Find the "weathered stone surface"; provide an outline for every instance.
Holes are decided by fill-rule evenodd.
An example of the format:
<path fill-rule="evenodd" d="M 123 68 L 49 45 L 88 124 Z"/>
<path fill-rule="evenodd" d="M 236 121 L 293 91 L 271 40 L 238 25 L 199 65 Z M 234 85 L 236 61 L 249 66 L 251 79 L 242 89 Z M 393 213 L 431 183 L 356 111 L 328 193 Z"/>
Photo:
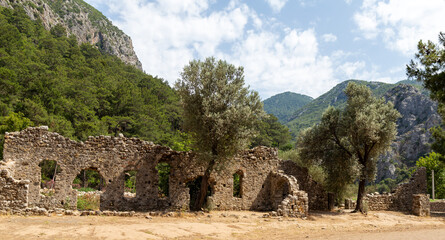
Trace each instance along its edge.
<path fill-rule="evenodd" d="M 128 213 L 118 213 L 126 216 L 131 215 L 131 211 L 166 210 L 181 210 L 190 208 L 190 193 L 187 183 L 203 175 L 205 166 L 197 160 L 192 152 L 177 152 L 168 148 L 134 138 L 102 136 L 90 137 L 84 142 L 76 142 L 53 132 L 49 132 L 47 127 L 36 127 L 17 132 L 5 134 L 4 155 L 4 163 L 1 168 L 7 169 L 13 178 L 20 180 L 28 180 L 29 188 L 25 191 L 28 197 L 26 202 L 29 207 L 39 207 L 47 209 L 63 208 L 75 210 L 77 200 L 77 191 L 72 189 L 72 182 L 82 169 L 96 169 L 103 177 L 106 185 L 100 194 L 100 210 L 128 211 Z M 309 179 L 305 172 L 299 174 L 298 169 L 292 162 L 278 160 L 276 149 L 263 147 L 240 152 L 227 166 L 211 175 L 211 195 L 208 199 L 214 209 L 229 210 L 280 210 L 280 215 L 301 217 L 307 215 L 309 198 L 307 194 L 299 189 L 298 178 Z M 44 160 L 55 160 L 61 171 L 57 175 L 54 192 L 45 196 L 40 193 L 41 171 L 39 165 Z M 170 164 L 169 187 L 169 195 L 161 199 L 158 192 L 158 172 L 155 167 L 162 162 Z M 136 170 L 136 196 L 131 197 L 124 195 L 124 173 L 129 170 Z M 233 173 L 241 174 L 241 197 L 233 196 Z M 97 214 L 90 212 L 82 212 L 83 215 Z M 281 169 L 289 169 L 287 173 Z"/>
<path fill-rule="evenodd" d="M 420 216 L 430 216 L 430 208 L 429 195 L 425 194 L 414 194 L 413 197 L 412 213 L 415 215 Z"/>
<path fill-rule="evenodd" d="M 426 194 L 427 190 L 426 172 L 426 168 L 419 168 L 413 175 L 409 182 L 405 183 L 399 185 L 393 193 L 385 194 L 368 194 L 364 199 L 368 205 L 368 209 L 372 211 L 386 210 L 399 211 L 409 212 L 413 212 L 413 196 L 417 194 Z"/>
<path fill-rule="evenodd" d="M 0 209 L 8 210 L 12 210 L 23 209 L 28 207 L 28 194 L 29 180 L 16 180 L 12 178 L 8 170 L 4 169 L 0 171 Z"/>
<path fill-rule="evenodd" d="M 310 210 L 324 210 L 328 209 L 328 193 L 324 190 L 323 186 L 312 179 L 308 172 L 307 168 L 300 167 L 291 161 L 284 161 L 280 163 L 279 169 L 283 171 L 285 174 L 293 176 L 298 180 L 299 188 L 304 191 L 308 193 L 309 207 Z"/>
<path fill-rule="evenodd" d="M 445 200 L 437 200 L 435 201 L 430 203 L 431 212 L 445 212 Z"/>

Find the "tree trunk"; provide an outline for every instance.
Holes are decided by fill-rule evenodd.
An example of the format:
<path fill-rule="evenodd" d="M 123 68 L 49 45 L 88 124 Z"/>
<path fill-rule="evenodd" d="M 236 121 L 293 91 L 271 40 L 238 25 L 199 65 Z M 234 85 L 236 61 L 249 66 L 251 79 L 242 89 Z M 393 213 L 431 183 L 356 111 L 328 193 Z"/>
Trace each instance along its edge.
<path fill-rule="evenodd" d="M 358 191 L 357 202 L 355 210 L 354 209 L 353 213 L 360 211 L 362 213 L 364 213 L 363 204 L 363 199 L 365 192 L 365 185 L 366 181 L 365 179 L 361 179 L 359 183 L 359 187 Z"/>
<path fill-rule="evenodd" d="M 210 176 L 214 166 L 215 162 L 215 160 L 212 160 L 209 164 L 202 178 L 200 190 L 198 197 L 195 202 L 194 206 L 194 210 L 199 210 L 203 208 L 204 206 L 207 195 L 207 190 L 209 186 L 209 182 Z"/>
<path fill-rule="evenodd" d="M 333 193 L 328 193 L 328 209 L 329 211 L 333 211 L 335 206 L 335 194 Z"/>

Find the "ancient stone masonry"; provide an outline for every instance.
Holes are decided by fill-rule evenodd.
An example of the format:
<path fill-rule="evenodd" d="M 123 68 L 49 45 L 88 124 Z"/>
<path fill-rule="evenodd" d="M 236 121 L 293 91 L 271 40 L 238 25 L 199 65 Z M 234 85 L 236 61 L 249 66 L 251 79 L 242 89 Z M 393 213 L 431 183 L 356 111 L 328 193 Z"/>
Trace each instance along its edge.
<path fill-rule="evenodd" d="M 445 212 L 445 200 L 437 200 L 435 201 L 430 203 L 431 212 Z"/>
<path fill-rule="evenodd" d="M 7 170 L 3 169 L 4 170 L 0 170 L 0 210 L 16 210 L 23 209 L 28 207 L 28 192 L 29 180 L 22 180 L 18 181 L 12 178 Z"/>
<path fill-rule="evenodd" d="M 381 194 L 368 194 L 364 199 L 368 205 L 368 209 L 372 211 L 384 210 L 388 210 L 410 212 L 414 212 L 413 205 L 413 201 L 414 195 L 419 194 L 426 194 L 427 190 L 426 179 L 426 168 L 419 168 L 413 175 L 409 182 L 405 183 L 399 185 L 393 193 Z"/>
<path fill-rule="evenodd" d="M 307 168 L 300 167 L 291 161 L 282 161 L 280 164 L 279 169 L 283 171 L 285 174 L 293 176 L 298 180 L 299 185 L 300 189 L 308 193 L 309 207 L 310 210 L 328 210 L 328 194 L 324 189 L 322 185 L 313 180 L 309 174 Z"/>
<path fill-rule="evenodd" d="M 427 194 L 414 194 L 413 197 L 412 213 L 415 215 L 420 216 L 430 216 L 430 208 L 429 195 Z"/>
<path fill-rule="evenodd" d="M 90 137 L 84 142 L 76 142 L 53 132 L 49 132 L 47 127 L 37 127 L 5 134 L 4 161 L 0 166 L 2 170 L 0 190 L 0 200 L 7 199 L 0 203 L 0 209 L 7 207 L 14 207 L 32 209 L 76 209 L 77 191 L 72 188 L 73 181 L 82 170 L 93 169 L 99 172 L 103 177 L 105 186 L 100 197 L 100 210 L 135 211 L 162 210 L 175 210 L 188 209 L 191 201 L 189 184 L 204 174 L 204 165 L 197 160 L 192 152 L 177 152 L 168 148 L 134 138 L 102 136 Z M 278 160 L 276 148 L 258 147 L 240 152 L 227 167 L 211 175 L 211 194 L 208 198 L 208 202 L 214 209 L 229 210 L 255 210 L 276 211 L 282 215 L 303 217 L 307 215 L 310 198 L 307 193 L 299 189 L 300 179 L 308 179 L 307 172 L 298 172 L 298 167 L 291 162 Z M 56 161 L 61 170 L 57 174 L 54 193 L 41 195 L 41 171 L 39 164 L 45 160 Z M 168 196 L 160 196 L 158 188 L 159 177 L 156 167 L 160 162 L 170 165 Z M 136 172 L 136 195 L 130 198 L 124 194 L 125 173 L 131 170 Z M 240 193 L 234 197 L 234 173 L 240 175 Z M 302 183 L 308 186 L 315 183 Z M 7 195 L 16 197 L 6 199 Z"/>

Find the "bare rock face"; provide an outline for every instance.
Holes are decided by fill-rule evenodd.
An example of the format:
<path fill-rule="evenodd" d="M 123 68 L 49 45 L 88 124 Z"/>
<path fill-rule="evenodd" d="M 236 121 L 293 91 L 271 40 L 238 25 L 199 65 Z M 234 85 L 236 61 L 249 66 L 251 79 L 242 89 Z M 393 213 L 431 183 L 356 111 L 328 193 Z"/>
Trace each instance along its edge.
<path fill-rule="evenodd" d="M 15 5 L 23 8 L 29 17 L 34 20 L 40 18 L 45 28 L 49 30 L 55 25 L 60 24 L 66 28 L 68 33 L 75 35 L 79 43 L 89 43 L 96 46 L 102 52 L 116 56 L 126 63 L 135 66 L 142 71 L 142 66 L 134 51 L 131 38 L 115 26 L 103 14 L 88 4 L 81 0 L 0 0 L 0 6 L 13 8 Z"/>
<path fill-rule="evenodd" d="M 430 145 L 432 141 L 431 134 L 428 129 L 441 123 L 440 115 L 437 112 L 437 102 L 433 101 L 427 96 L 423 94 L 413 86 L 401 84 L 388 91 L 385 95 L 385 100 L 393 102 L 395 109 L 399 111 L 402 116 L 397 122 L 397 129 L 398 133 L 396 139 L 392 145 L 392 150 L 380 159 L 378 166 L 379 170 L 377 176 L 377 180 L 381 180 L 387 178 L 395 178 L 396 163 L 404 163 L 409 167 L 414 166 L 419 157 L 422 157 L 430 151 Z"/>

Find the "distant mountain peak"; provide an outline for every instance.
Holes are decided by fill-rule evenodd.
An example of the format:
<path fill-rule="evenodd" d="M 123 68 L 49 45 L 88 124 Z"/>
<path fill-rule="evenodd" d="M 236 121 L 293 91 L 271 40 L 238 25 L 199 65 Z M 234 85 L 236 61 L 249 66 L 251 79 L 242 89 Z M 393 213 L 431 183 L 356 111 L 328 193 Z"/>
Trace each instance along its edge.
<path fill-rule="evenodd" d="M 281 123 L 285 123 L 288 119 L 293 113 L 313 100 L 313 98 L 309 96 L 288 91 L 275 95 L 263 101 L 264 105 L 264 109 L 267 113 L 275 115 Z"/>

